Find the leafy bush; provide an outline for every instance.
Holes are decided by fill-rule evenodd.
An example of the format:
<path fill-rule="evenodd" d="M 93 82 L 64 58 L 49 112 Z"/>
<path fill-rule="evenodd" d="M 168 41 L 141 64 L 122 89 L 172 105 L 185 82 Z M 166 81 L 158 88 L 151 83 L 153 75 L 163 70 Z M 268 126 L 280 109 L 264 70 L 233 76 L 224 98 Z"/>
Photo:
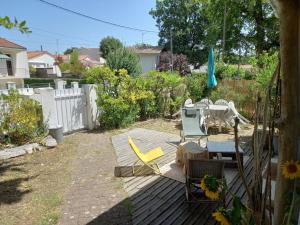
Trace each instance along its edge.
<path fill-rule="evenodd" d="M 259 90 L 265 90 L 267 87 L 271 77 L 275 70 L 278 63 L 278 53 L 273 53 L 273 54 L 265 52 L 264 52 L 257 59 L 253 57 L 252 59 L 251 57 L 251 63 L 256 69 L 256 75 L 257 73 L 256 79 Z"/>
<path fill-rule="evenodd" d="M 0 135 L 4 138 L 3 141 L 15 144 L 22 144 L 34 141 L 38 137 L 43 134 L 44 130 L 44 126 L 42 121 L 42 114 L 40 106 L 37 102 L 31 99 L 21 98 L 17 91 L 13 90 L 14 91 L 10 91 L 8 96 L 1 96 L 1 98 L 7 105 L 7 110 L 2 110 L 0 113 L 1 122 L 0 120 Z"/>
<path fill-rule="evenodd" d="M 217 63 L 216 66 L 216 70 L 215 72 L 216 78 L 221 80 L 224 79 L 229 79 L 227 80 L 234 79 L 245 79 L 249 80 L 253 79 L 254 75 L 254 72 L 251 70 L 246 70 L 242 68 L 238 69 L 238 66 L 236 65 L 227 65 L 223 63 Z"/>
<path fill-rule="evenodd" d="M 207 74 L 197 73 L 193 73 L 190 75 L 186 76 L 187 90 L 188 88 L 189 95 L 193 102 L 196 102 L 207 96 L 208 92 L 207 85 Z"/>
<path fill-rule="evenodd" d="M 183 102 L 187 96 L 187 88 L 185 83 L 184 78 L 180 77 L 177 73 L 166 72 L 150 71 L 144 78 L 148 84 L 148 89 L 152 91 L 154 96 L 154 100 L 156 108 L 156 116 L 169 116 L 175 113 L 180 107 Z"/>
<path fill-rule="evenodd" d="M 139 59 L 138 55 L 131 51 L 125 48 L 120 48 L 113 51 L 110 51 L 107 56 L 106 61 L 107 65 L 113 70 L 115 70 L 126 69 L 131 76 L 136 76 L 140 74 L 141 72 L 141 68 L 139 63 Z"/>
<path fill-rule="evenodd" d="M 87 74 L 88 80 L 96 84 L 97 84 L 97 104 L 101 110 L 99 118 L 100 123 L 102 127 L 109 128 L 114 128 L 125 127 L 130 124 L 134 122 L 139 116 L 139 112 L 140 110 L 138 102 L 148 98 L 152 98 L 153 96 L 151 92 L 146 90 L 140 90 L 136 88 L 136 82 L 134 78 L 130 77 L 125 69 L 113 70 L 107 67 L 102 67 L 98 68 L 93 68 L 89 70 Z"/>
<path fill-rule="evenodd" d="M 47 87 L 50 85 L 51 87 L 55 87 L 55 83 L 54 82 L 55 78 L 25 78 L 24 81 L 24 85 L 27 86 L 34 88 L 41 87 Z M 66 86 L 70 86 L 71 84 L 71 82 L 77 82 L 80 84 L 85 84 L 88 82 L 84 79 L 72 78 L 62 78 L 67 82 Z"/>

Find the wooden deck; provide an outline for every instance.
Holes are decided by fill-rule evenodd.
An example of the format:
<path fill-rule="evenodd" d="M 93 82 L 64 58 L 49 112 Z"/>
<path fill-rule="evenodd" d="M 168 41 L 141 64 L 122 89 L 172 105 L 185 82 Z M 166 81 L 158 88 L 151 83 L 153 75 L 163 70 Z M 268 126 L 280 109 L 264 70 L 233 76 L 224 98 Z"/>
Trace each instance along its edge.
<path fill-rule="evenodd" d="M 211 215 L 217 206 L 213 204 L 189 204 L 185 202 L 185 185 L 172 179 L 156 175 L 148 175 L 150 176 L 123 177 L 124 188 L 129 195 L 132 205 L 132 220 L 134 225 L 144 225 L 149 224 L 153 225 L 166 224 L 173 224 L 180 225 L 185 224 L 189 225 L 196 224 L 216 224 Z M 176 135 L 145 129 L 138 128 L 122 134 L 118 135 L 112 137 L 112 142 L 116 153 L 119 166 L 131 166 L 136 159 L 135 155 L 128 144 L 128 135 L 132 137 L 137 145 L 141 148 L 142 151 L 148 150 L 154 147 L 161 146 L 166 155 L 157 162 L 161 166 L 175 159 L 177 143 L 179 143 L 180 137 Z M 241 197 L 245 200 L 246 195 L 240 177 L 236 176 L 229 185 L 230 191 Z M 244 169 L 247 176 L 247 181 L 251 183 L 252 171 L 251 162 L 253 158 L 248 156 L 248 160 L 244 164 Z M 228 195 L 226 198 L 226 204 L 231 206 L 232 198 Z"/>

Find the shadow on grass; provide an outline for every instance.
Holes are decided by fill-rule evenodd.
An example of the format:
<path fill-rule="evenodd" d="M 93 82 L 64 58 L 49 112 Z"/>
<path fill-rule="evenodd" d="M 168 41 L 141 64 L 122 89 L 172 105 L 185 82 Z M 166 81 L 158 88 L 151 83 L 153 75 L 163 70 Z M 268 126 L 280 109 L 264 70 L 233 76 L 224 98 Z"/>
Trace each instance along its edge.
<path fill-rule="evenodd" d="M 10 204 L 18 202 L 22 200 L 23 196 L 33 191 L 29 189 L 25 189 L 22 185 L 23 182 L 26 182 L 38 176 L 24 177 L 16 177 L 18 176 L 16 173 L 15 178 L 5 179 L 5 173 L 12 173 L 10 172 L 17 173 L 23 173 L 26 171 L 20 167 L 26 164 L 24 163 L 20 163 L 2 162 L 0 165 L 0 205 L 3 204 Z"/>

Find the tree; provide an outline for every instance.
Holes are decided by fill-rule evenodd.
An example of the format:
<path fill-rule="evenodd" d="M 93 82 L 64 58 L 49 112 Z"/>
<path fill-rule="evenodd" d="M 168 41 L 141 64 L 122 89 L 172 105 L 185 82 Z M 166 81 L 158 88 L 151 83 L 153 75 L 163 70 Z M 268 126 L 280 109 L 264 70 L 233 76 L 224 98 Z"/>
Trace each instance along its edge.
<path fill-rule="evenodd" d="M 200 65 L 207 61 L 208 49 L 212 46 L 216 48 L 219 52 L 218 59 L 222 51 L 222 60 L 228 61 L 238 55 L 242 53 L 245 55 L 252 55 L 255 50 L 258 56 L 263 51 L 268 51 L 279 47 L 278 36 L 278 32 L 279 22 L 272 10 L 271 4 L 266 0 L 212 0 L 208 1 L 204 0 L 166 0 L 162 1 L 156 0 L 156 8 L 151 10 L 150 13 L 156 20 L 157 25 L 160 31 L 159 36 L 160 37 L 159 44 L 165 48 L 170 49 L 170 34 L 172 30 L 173 45 L 174 53 L 181 53 L 187 55 L 189 62 L 196 66 Z"/>
<path fill-rule="evenodd" d="M 122 69 L 126 69 L 127 70 L 129 75 L 134 76 L 138 76 L 141 72 L 141 67 L 139 63 L 139 59 L 138 55 L 131 51 L 125 48 L 119 48 L 108 53 L 106 60 L 107 65 L 112 69 L 118 70 Z"/>
<path fill-rule="evenodd" d="M 166 0 L 162 1 L 156 0 L 156 8 L 151 10 L 150 13 L 156 21 L 158 27 L 160 31 L 159 34 L 159 45 L 170 51 L 170 35 L 172 32 L 173 46 L 173 52 L 178 54 L 182 53 L 188 57 L 189 62 L 197 66 L 202 65 L 207 59 L 208 51 L 208 47 L 205 41 L 205 32 L 207 25 L 207 19 L 204 15 L 204 8 L 202 3 L 198 3 L 198 1 L 192 0 Z"/>
<path fill-rule="evenodd" d="M 7 29 L 17 28 L 21 33 L 31 33 L 31 31 L 26 25 L 26 21 L 17 22 L 19 21 L 15 18 L 14 21 L 10 21 L 12 20 L 7 16 L 4 17 L 0 17 L 0 26 L 2 26 Z"/>
<path fill-rule="evenodd" d="M 300 95 L 300 70 L 299 61 L 300 55 L 299 51 L 300 45 L 299 20 L 300 22 L 300 4 L 298 0 L 277 0 L 280 19 L 280 46 L 282 87 L 281 94 L 281 109 L 280 120 L 278 121 L 279 129 L 279 144 L 280 148 L 279 152 L 277 174 L 275 198 L 274 210 L 275 218 L 275 225 L 288 224 L 286 220 L 283 224 L 286 205 L 286 193 L 294 189 L 295 182 L 285 179 L 282 174 L 281 167 L 282 164 L 289 160 L 295 160 L 299 159 L 300 143 L 299 145 L 300 129 L 299 117 L 300 103 L 298 96 Z"/>
<path fill-rule="evenodd" d="M 106 59 L 109 53 L 123 47 L 123 45 L 120 40 L 113 37 L 108 36 L 108 37 L 103 38 L 100 43 L 100 52 L 102 53 L 102 57 Z"/>
<path fill-rule="evenodd" d="M 186 75 L 190 73 L 191 73 L 190 67 L 189 67 L 187 58 L 185 55 L 181 54 L 173 54 L 173 70 L 178 71 L 179 74 L 182 75 Z M 159 64 L 157 68 L 160 71 L 167 71 L 171 70 L 172 67 L 171 62 L 171 52 L 169 51 L 165 52 L 162 52 L 160 55 L 159 60 L 160 58 Z"/>
<path fill-rule="evenodd" d="M 75 50 L 78 50 L 78 48 L 74 47 L 70 47 L 72 48 L 69 48 L 64 51 L 64 55 L 67 55 L 72 53 L 74 49 Z"/>

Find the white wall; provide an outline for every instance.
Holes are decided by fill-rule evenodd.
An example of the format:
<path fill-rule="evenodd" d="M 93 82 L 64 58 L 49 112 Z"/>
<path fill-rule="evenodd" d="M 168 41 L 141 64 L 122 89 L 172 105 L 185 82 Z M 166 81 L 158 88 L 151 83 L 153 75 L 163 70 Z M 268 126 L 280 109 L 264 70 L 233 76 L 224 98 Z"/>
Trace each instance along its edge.
<path fill-rule="evenodd" d="M 31 65 L 36 68 L 42 68 L 53 67 L 53 66 L 55 62 L 55 61 L 54 57 L 51 56 L 47 54 L 45 54 L 29 59 L 28 61 L 29 65 Z"/>
<path fill-rule="evenodd" d="M 27 55 L 27 51 L 25 50 L 23 51 L 17 52 L 15 55 L 15 61 L 13 62 L 13 66 L 15 77 L 20 78 L 28 78 L 30 77 L 29 72 L 28 60 Z"/>
<path fill-rule="evenodd" d="M 160 54 L 139 54 L 140 60 L 140 64 L 142 68 L 142 73 L 145 73 L 149 71 L 149 70 L 153 70 L 156 69 L 156 66 L 158 62 L 157 63 L 157 59 L 159 55 Z"/>
<path fill-rule="evenodd" d="M 45 54 L 29 59 L 28 61 L 29 65 L 33 66 L 35 68 L 53 68 L 53 73 L 57 75 L 59 77 L 61 77 L 61 72 L 59 67 L 55 65 L 55 58 L 47 54 Z"/>

